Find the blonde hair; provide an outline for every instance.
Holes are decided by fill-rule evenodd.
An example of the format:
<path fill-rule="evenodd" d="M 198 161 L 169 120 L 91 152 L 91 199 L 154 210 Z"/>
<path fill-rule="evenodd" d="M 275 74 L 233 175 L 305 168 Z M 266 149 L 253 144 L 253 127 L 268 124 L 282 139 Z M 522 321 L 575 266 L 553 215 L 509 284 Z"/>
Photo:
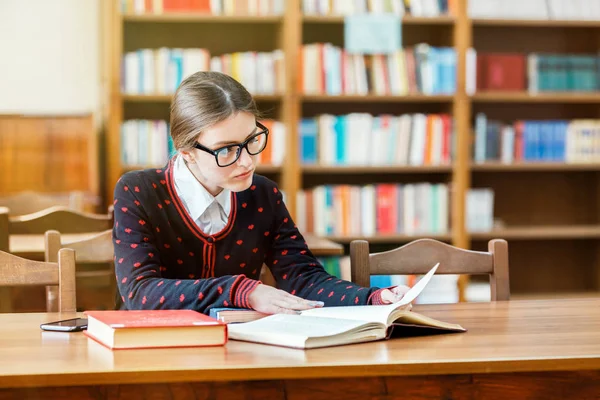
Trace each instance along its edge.
<path fill-rule="evenodd" d="M 178 150 L 189 150 L 194 146 L 199 134 L 208 128 L 240 112 L 247 112 L 253 114 L 258 120 L 260 116 L 255 101 L 245 87 L 228 75 L 219 72 L 209 71 L 201 71 L 193 74 L 185 79 L 178 88 L 173 98 L 170 111 L 170 132 L 174 146 Z"/>

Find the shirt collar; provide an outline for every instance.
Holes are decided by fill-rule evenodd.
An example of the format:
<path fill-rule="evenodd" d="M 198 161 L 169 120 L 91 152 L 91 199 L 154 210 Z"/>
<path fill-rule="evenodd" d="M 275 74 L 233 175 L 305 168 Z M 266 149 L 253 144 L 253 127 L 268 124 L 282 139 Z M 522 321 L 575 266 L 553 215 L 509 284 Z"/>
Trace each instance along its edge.
<path fill-rule="evenodd" d="M 179 154 L 175 160 L 173 174 L 173 178 L 177 191 L 187 208 L 190 215 L 194 221 L 198 219 L 215 200 L 222 208 L 226 215 L 229 215 L 231 204 L 231 191 L 228 189 L 223 189 L 216 197 L 209 193 L 191 172 L 181 156 Z"/>

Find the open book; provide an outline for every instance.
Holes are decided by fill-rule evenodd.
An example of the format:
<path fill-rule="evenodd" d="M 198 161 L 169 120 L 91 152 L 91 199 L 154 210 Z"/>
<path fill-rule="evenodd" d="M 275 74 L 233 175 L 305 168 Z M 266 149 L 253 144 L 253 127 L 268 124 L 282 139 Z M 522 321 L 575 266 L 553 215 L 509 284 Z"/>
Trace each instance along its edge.
<path fill-rule="evenodd" d="M 302 311 L 299 315 L 279 314 L 273 315 L 251 322 L 229 325 L 229 339 L 304 349 L 324 347 L 388 339 L 396 328 L 408 327 L 413 335 L 415 328 L 433 329 L 438 332 L 466 332 L 464 328 L 459 325 L 439 321 L 411 311 L 411 304 L 422 291 L 438 268 L 439 262 L 416 284 L 406 293 L 400 301 L 389 305 L 376 306 L 372 305 L 362 306 L 326 307 Z"/>

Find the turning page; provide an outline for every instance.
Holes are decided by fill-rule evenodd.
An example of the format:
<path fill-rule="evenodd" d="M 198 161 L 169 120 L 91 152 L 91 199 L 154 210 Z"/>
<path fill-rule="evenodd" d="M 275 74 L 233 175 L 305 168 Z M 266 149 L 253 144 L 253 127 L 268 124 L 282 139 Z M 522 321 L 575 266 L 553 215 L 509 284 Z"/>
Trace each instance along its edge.
<path fill-rule="evenodd" d="M 402 311 L 410 309 L 410 305 L 423 290 L 431 279 L 439 266 L 439 262 L 425 275 L 403 296 L 401 300 L 395 303 L 387 305 L 379 305 L 330 307 L 318 308 L 300 312 L 302 316 L 308 316 L 355 320 L 383 323 L 387 326 L 391 324 L 396 318 L 395 311 Z"/>

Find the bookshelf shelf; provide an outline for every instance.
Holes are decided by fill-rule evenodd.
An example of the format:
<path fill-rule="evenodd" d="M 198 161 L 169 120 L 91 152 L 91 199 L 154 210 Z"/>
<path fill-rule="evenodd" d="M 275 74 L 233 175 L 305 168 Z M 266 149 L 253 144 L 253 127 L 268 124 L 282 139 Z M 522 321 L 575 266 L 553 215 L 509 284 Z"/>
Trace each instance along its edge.
<path fill-rule="evenodd" d="M 509 27 L 547 27 L 566 28 L 570 27 L 577 28 L 585 27 L 592 28 L 600 28 L 600 21 L 588 20 L 528 20 L 522 19 L 524 20 L 515 19 L 517 20 L 503 19 L 488 19 L 478 18 L 471 21 L 473 26 L 477 27 L 480 26 Z"/>
<path fill-rule="evenodd" d="M 327 236 L 326 238 L 331 241 L 343 244 L 348 244 L 354 240 L 366 240 L 370 243 L 404 243 L 423 238 L 429 238 L 445 242 L 449 242 L 453 239 L 450 234 L 421 234 L 417 235 L 395 234 L 381 234 L 379 235 L 370 237 L 358 236 Z"/>
<path fill-rule="evenodd" d="M 256 170 L 257 173 L 262 174 L 270 174 L 281 173 L 282 169 L 280 166 L 268 165 L 257 165 Z"/>
<path fill-rule="evenodd" d="M 130 102 L 144 103 L 153 102 L 170 102 L 172 98 L 172 95 L 164 95 L 160 94 L 154 95 L 140 95 L 124 94 L 120 97 L 122 97 L 123 101 Z M 268 102 L 276 102 L 281 101 L 283 96 L 279 94 L 275 94 L 273 95 L 254 95 L 253 98 L 257 101 Z"/>
<path fill-rule="evenodd" d="M 282 16 L 263 16 L 241 15 L 219 15 L 195 13 L 175 13 L 153 14 L 126 14 L 122 16 L 123 22 L 137 22 L 160 23 L 187 23 L 191 22 L 214 23 L 220 23 L 269 24 L 280 23 L 284 20 Z"/>
<path fill-rule="evenodd" d="M 571 103 L 594 104 L 600 104 L 600 92 L 581 92 L 547 93 L 531 94 L 527 92 L 489 92 L 485 93 L 479 93 L 475 94 L 471 97 L 473 102 L 486 103 Z"/>
<path fill-rule="evenodd" d="M 306 103 L 444 103 L 451 102 L 455 98 L 451 95 L 432 95 L 413 94 L 409 95 L 403 96 L 379 95 L 339 95 L 335 96 L 327 95 L 302 95 L 301 100 Z"/>
<path fill-rule="evenodd" d="M 600 225 L 572 225 L 570 226 L 531 226 L 513 227 L 495 230 L 490 232 L 480 233 L 472 233 L 471 238 L 475 240 L 488 240 L 494 238 L 500 238 L 508 240 L 534 240 L 585 239 L 600 238 Z"/>
<path fill-rule="evenodd" d="M 311 165 L 302 166 L 302 172 L 306 174 L 320 175 L 331 174 L 393 174 L 434 173 L 450 173 L 453 168 L 449 165 L 425 166 L 408 166 L 404 165 L 394 166 L 333 166 Z"/>
<path fill-rule="evenodd" d="M 402 19 L 402 25 L 453 25 L 456 19 L 452 16 L 426 17 L 422 17 L 404 16 Z M 319 16 L 305 15 L 301 18 L 304 23 L 319 24 L 343 24 L 345 17 L 343 16 Z"/>
<path fill-rule="evenodd" d="M 600 164 L 596 163 L 579 163 L 545 162 L 539 162 L 517 163 L 511 164 L 493 163 L 476 164 L 471 164 L 471 171 L 476 172 L 504 172 L 543 171 L 553 172 L 556 171 L 560 172 L 565 171 L 600 171 Z"/>

